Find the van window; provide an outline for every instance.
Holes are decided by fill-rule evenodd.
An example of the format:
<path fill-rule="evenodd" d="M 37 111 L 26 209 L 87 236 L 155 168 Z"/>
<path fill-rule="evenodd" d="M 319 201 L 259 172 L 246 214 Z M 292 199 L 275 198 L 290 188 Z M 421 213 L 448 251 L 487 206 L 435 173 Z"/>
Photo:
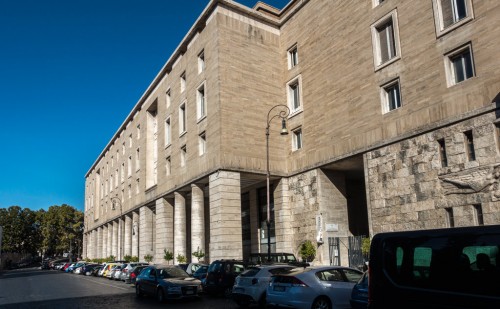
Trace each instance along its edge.
<path fill-rule="evenodd" d="M 500 238 L 496 235 L 475 235 L 467 237 L 460 235 L 449 235 L 451 236 L 431 237 L 426 236 L 402 238 L 389 238 L 384 241 L 384 266 L 388 276 L 397 284 L 404 286 L 456 292 L 465 292 L 483 295 L 493 295 L 498 296 L 498 291 L 495 287 L 500 286 L 497 282 L 500 274 L 499 256 Z"/>

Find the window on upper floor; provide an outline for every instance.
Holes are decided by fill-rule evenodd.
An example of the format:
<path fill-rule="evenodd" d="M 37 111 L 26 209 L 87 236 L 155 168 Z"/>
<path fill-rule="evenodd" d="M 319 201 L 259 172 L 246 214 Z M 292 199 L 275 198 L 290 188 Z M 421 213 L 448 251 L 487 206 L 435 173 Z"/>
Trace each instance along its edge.
<path fill-rule="evenodd" d="M 301 77 L 300 75 L 295 78 L 289 82 L 287 84 L 287 92 L 288 106 L 290 109 L 291 113 L 294 113 L 299 111 L 302 110 L 302 100 Z"/>
<path fill-rule="evenodd" d="M 180 77 L 180 88 L 181 92 L 184 92 L 186 88 L 186 74 L 187 73 L 183 72 Z"/>
<path fill-rule="evenodd" d="M 181 162 L 181 167 L 182 167 L 186 166 L 187 158 L 187 150 L 186 145 L 185 145 L 181 147 L 180 156 L 181 161 L 180 164 Z"/>
<path fill-rule="evenodd" d="M 136 130 L 136 138 L 139 139 L 140 139 L 141 135 L 141 130 L 140 125 L 141 124 L 137 125 Z"/>
<path fill-rule="evenodd" d="M 130 177 L 132 173 L 132 156 L 129 156 L 128 159 L 128 174 L 126 174 Z"/>
<path fill-rule="evenodd" d="M 169 108 L 171 104 L 171 91 L 169 88 L 166 92 L 166 108 Z"/>
<path fill-rule="evenodd" d="M 187 117 L 186 112 L 186 101 L 179 106 L 179 134 L 181 135 L 186 132 L 186 121 Z"/>
<path fill-rule="evenodd" d="M 169 146 L 171 143 L 171 121 L 170 117 L 168 117 L 165 122 L 165 147 Z"/>
<path fill-rule="evenodd" d="M 383 0 L 372 0 L 373 7 L 375 7 L 383 3 L 385 1 Z"/>
<path fill-rule="evenodd" d="M 166 159 L 165 168 L 166 172 L 166 176 L 170 176 L 171 174 L 171 158 L 169 155 Z"/>
<path fill-rule="evenodd" d="M 130 134 L 128 139 L 129 141 L 129 148 L 131 148 L 133 143 L 132 134 Z"/>
<path fill-rule="evenodd" d="M 205 69 L 205 60 L 204 51 L 202 50 L 198 56 L 198 72 L 199 74 L 203 72 Z"/>
<path fill-rule="evenodd" d="M 125 142 L 123 142 L 122 145 L 122 153 L 124 156 L 126 147 L 125 145 Z"/>
<path fill-rule="evenodd" d="M 205 117 L 206 115 L 206 104 L 205 85 L 205 81 L 203 84 L 199 86 L 197 90 L 197 94 L 196 99 L 197 97 L 197 119 L 199 120 Z"/>
<path fill-rule="evenodd" d="M 439 151 L 441 164 L 442 167 L 447 167 L 448 165 L 447 157 L 445 140 L 443 139 L 439 139 L 438 142 Z"/>
<path fill-rule="evenodd" d="M 399 78 L 381 86 L 382 113 L 384 114 L 396 109 L 400 108 L 402 104 L 401 102 L 400 85 Z"/>
<path fill-rule="evenodd" d="M 296 43 L 295 45 L 291 47 L 288 51 L 288 69 L 290 69 L 294 67 L 298 64 L 298 49 Z"/>
<path fill-rule="evenodd" d="M 464 132 L 464 136 L 466 151 L 467 157 L 469 161 L 475 161 L 476 159 L 474 145 L 474 141 L 472 132 L 471 130 L 469 131 Z"/>
<path fill-rule="evenodd" d="M 136 166 L 136 171 L 139 170 L 140 170 L 140 149 L 138 148 L 137 147 L 136 152 L 135 164 Z"/>
<path fill-rule="evenodd" d="M 497 145 L 497 152 L 500 153 L 500 123 L 496 123 L 494 124 L 495 128 L 495 137 Z"/>
<path fill-rule="evenodd" d="M 475 76 L 473 57 L 471 45 L 467 43 L 467 45 L 459 48 L 445 55 L 445 68 L 447 79 L 447 83 L 448 87 L 452 86 L 471 78 Z"/>
<path fill-rule="evenodd" d="M 483 213 L 482 206 L 481 204 L 475 204 L 474 206 L 473 204 L 475 226 L 476 225 L 477 225 L 481 226 L 484 225 Z"/>
<path fill-rule="evenodd" d="M 436 30 L 438 37 L 448 32 L 473 19 L 473 15 L 472 0 L 433 0 L 433 7 L 434 11 L 435 21 Z"/>
<path fill-rule="evenodd" d="M 297 128 L 292 131 L 292 150 L 295 151 L 301 149 L 303 144 L 302 134 L 302 130 L 301 128 Z"/>
<path fill-rule="evenodd" d="M 203 132 L 199 135 L 199 155 L 201 156 L 206 153 L 206 134 L 207 133 Z"/>
<path fill-rule="evenodd" d="M 375 23 L 371 26 L 375 68 L 377 70 L 395 61 L 401 57 L 400 52 L 399 33 L 397 19 L 397 11 L 394 10 Z"/>

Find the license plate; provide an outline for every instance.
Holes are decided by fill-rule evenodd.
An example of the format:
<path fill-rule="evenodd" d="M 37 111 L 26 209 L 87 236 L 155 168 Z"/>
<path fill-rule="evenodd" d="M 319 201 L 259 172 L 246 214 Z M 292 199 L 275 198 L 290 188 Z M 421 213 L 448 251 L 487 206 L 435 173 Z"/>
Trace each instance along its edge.
<path fill-rule="evenodd" d="M 186 293 L 188 295 L 194 294 L 194 291 L 192 290 L 187 290 Z"/>
<path fill-rule="evenodd" d="M 274 291 L 278 291 L 283 292 L 285 291 L 285 287 L 281 286 L 274 286 Z"/>

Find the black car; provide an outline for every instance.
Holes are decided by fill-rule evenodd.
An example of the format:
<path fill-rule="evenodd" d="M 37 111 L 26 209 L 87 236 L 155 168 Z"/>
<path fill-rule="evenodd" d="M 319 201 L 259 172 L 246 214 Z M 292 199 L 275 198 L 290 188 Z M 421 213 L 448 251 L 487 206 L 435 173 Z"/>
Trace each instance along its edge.
<path fill-rule="evenodd" d="M 189 276 L 185 271 L 180 268 L 173 265 L 157 265 L 153 266 L 149 266 L 142 270 L 136 280 L 136 296 L 140 297 L 145 294 L 155 296 L 160 303 L 167 299 L 198 298 L 201 291 L 201 282 L 198 280 Z"/>
<path fill-rule="evenodd" d="M 225 259 L 212 262 L 209 267 L 206 278 L 204 282 L 203 290 L 208 294 L 224 294 L 225 297 L 231 297 L 232 292 L 232 288 L 234 284 L 235 278 L 245 270 L 246 265 L 243 261 L 239 260 L 223 260 Z"/>
<path fill-rule="evenodd" d="M 99 264 L 89 264 L 82 266 L 82 268 L 80 274 L 83 275 L 89 276 L 92 275 L 92 271 L 96 268 L 102 266 Z"/>
<path fill-rule="evenodd" d="M 144 268 L 145 268 L 149 265 L 137 265 L 139 266 L 135 266 L 130 272 L 130 276 L 126 277 L 125 278 L 125 283 L 128 283 L 135 284 L 137 278 Z"/>

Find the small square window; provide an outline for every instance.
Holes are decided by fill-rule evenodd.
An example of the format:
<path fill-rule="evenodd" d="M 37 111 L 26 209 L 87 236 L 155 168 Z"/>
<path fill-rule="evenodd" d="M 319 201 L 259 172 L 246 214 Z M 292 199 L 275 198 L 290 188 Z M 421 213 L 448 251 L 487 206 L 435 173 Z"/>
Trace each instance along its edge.
<path fill-rule="evenodd" d="M 448 86 L 452 86 L 471 78 L 475 76 L 472 51 L 470 44 L 450 53 L 445 56 L 445 70 L 447 74 L 447 80 Z"/>
<path fill-rule="evenodd" d="M 378 69 L 391 63 L 400 58 L 400 52 L 399 33 L 397 21 L 397 12 L 394 10 L 375 23 L 371 26 L 372 32 L 372 39 L 374 52 L 375 68 Z"/>
<path fill-rule="evenodd" d="M 186 88 L 186 74 L 187 73 L 183 72 L 180 77 L 180 88 L 181 92 L 184 92 Z"/>
<path fill-rule="evenodd" d="M 182 167 L 186 166 L 187 158 L 187 150 L 186 145 L 185 145 L 181 147 L 181 167 Z"/>
<path fill-rule="evenodd" d="M 302 105 L 301 84 L 301 80 L 300 76 L 291 81 L 287 84 L 288 100 L 288 105 L 292 113 L 296 112 L 302 109 Z"/>
<path fill-rule="evenodd" d="M 303 144 L 301 143 L 303 142 L 302 137 L 302 130 L 303 129 L 299 128 L 292 131 L 293 135 L 293 137 L 292 144 L 293 142 L 292 148 L 294 151 L 297 150 L 301 149 Z"/>
<path fill-rule="evenodd" d="M 205 60 L 204 51 L 202 51 L 198 56 L 198 72 L 199 74 L 203 72 L 205 69 Z"/>
<path fill-rule="evenodd" d="M 298 52 L 297 45 L 296 45 L 289 49 L 288 54 L 288 68 L 290 69 L 298 65 Z"/>
<path fill-rule="evenodd" d="M 401 107 L 401 99 L 399 79 L 386 84 L 381 87 L 382 107 L 383 113 L 386 113 Z"/>
<path fill-rule="evenodd" d="M 206 134 L 207 133 L 203 132 L 199 135 L 199 154 L 200 156 L 206 153 Z"/>

